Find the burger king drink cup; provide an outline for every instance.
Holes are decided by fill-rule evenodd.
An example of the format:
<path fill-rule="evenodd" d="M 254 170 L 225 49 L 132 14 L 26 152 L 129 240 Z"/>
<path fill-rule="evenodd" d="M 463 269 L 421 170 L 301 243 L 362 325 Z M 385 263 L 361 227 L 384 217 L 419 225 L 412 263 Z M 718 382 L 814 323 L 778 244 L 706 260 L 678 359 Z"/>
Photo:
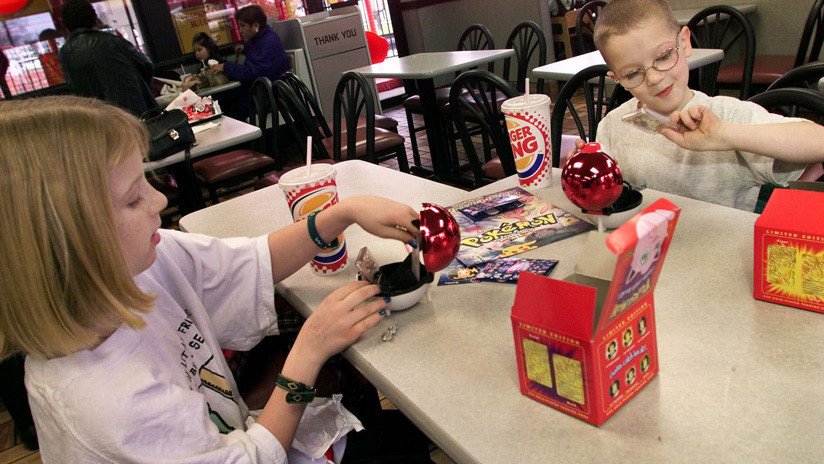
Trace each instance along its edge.
<path fill-rule="evenodd" d="M 302 166 L 289 171 L 280 177 L 279 184 L 285 194 L 287 203 L 296 222 L 307 218 L 310 213 L 328 208 L 338 202 L 336 183 L 336 171 L 333 165 L 326 164 L 316 164 L 309 166 Z M 330 249 L 324 249 L 313 258 L 310 265 L 315 273 L 321 275 L 330 275 L 343 270 L 346 266 L 348 257 L 343 234 L 336 238 L 340 246 Z"/>
<path fill-rule="evenodd" d="M 551 169 L 550 122 L 550 98 L 543 94 L 534 94 L 515 97 L 503 102 L 501 109 L 504 114 L 520 185 L 524 188 L 541 188 L 550 186 L 552 182 Z"/>

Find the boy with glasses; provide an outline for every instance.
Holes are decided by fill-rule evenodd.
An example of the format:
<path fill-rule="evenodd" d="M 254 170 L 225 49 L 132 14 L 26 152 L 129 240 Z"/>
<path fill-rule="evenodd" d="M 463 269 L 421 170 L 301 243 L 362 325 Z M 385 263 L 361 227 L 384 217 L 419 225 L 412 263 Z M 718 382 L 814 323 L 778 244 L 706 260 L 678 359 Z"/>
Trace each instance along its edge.
<path fill-rule="evenodd" d="M 725 96 L 710 97 L 688 87 L 689 72 L 686 60 L 692 53 L 689 28 L 679 26 L 666 0 L 612 0 L 603 10 L 595 27 L 594 40 L 610 69 L 609 75 L 636 97 L 605 115 L 596 132 L 604 150 L 617 160 L 625 179 L 633 184 L 746 210 L 753 211 L 762 184 L 787 185 L 787 181 L 798 179 L 810 164 L 824 161 L 824 127 L 802 119 L 787 118 L 769 113 L 758 105 Z M 679 128 L 661 128 L 658 134 L 641 131 L 622 121 L 622 117 L 639 108 L 646 108 L 669 117 Z"/>

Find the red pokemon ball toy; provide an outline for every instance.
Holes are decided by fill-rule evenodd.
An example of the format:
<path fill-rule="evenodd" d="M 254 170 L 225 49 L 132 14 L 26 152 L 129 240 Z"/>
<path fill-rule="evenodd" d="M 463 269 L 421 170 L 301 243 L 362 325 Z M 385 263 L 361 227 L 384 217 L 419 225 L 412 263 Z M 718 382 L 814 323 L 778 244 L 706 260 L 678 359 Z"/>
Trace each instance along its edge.
<path fill-rule="evenodd" d="M 3 15 L 12 14 L 17 12 L 27 5 L 30 0 L 0 0 L 0 14 Z"/>
<path fill-rule="evenodd" d="M 460 227 L 452 214 L 442 207 L 434 204 L 424 203 L 423 210 L 419 212 L 420 224 L 420 246 L 423 254 L 424 264 L 427 271 L 433 273 L 445 268 L 454 260 L 460 246 Z"/>
<path fill-rule="evenodd" d="M 567 197 L 576 205 L 586 212 L 597 214 L 614 203 L 622 193 L 623 187 L 623 178 L 616 161 L 601 150 L 600 144 L 592 142 L 586 144 L 572 156 L 568 160 L 562 171 L 561 178 L 562 189 Z"/>

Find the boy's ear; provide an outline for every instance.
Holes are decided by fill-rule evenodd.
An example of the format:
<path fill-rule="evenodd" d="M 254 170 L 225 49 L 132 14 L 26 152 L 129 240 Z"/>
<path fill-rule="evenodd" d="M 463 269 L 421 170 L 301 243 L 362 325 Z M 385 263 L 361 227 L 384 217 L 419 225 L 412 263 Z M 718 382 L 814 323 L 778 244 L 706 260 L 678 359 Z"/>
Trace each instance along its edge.
<path fill-rule="evenodd" d="M 684 51 L 685 57 L 691 56 L 693 52 L 691 41 L 691 33 L 690 29 L 686 26 L 684 26 L 681 31 L 683 38 L 685 42 L 684 47 Z"/>
<path fill-rule="evenodd" d="M 609 70 L 606 75 L 611 79 L 617 81 L 615 73 L 613 71 Z"/>

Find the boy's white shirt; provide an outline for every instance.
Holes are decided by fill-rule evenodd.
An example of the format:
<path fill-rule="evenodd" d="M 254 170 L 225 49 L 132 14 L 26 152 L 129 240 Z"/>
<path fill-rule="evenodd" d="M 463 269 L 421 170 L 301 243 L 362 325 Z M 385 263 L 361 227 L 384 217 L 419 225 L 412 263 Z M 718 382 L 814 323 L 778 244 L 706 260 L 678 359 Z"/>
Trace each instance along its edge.
<path fill-rule="evenodd" d="M 40 452 L 43 463 L 81 462 L 190 463 L 286 463 L 285 449 L 270 432 L 251 419 L 220 349 L 250 350 L 263 336 L 277 333 L 271 265 L 266 237 L 219 240 L 204 236 L 162 230 L 157 259 L 151 268 L 134 278 L 140 288 L 156 295 L 155 310 L 143 316 L 147 327 L 136 330 L 122 327 L 97 348 L 50 360 L 27 359 L 26 383 L 41 445 Z M 217 423 L 225 423 L 232 431 L 220 434 Z"/>
<path fill-rule="evenodd" d="M 597 138 L 605 152 L 616 160 L 625 180 L 637 186 L 645 185 L 650 188 L 753 212 L 761 184 L 770 183 L 786 186 L 788 181 L 797 179 L 807 166 L 785 162 L 747 152 L 731 151 L 714 151 L 696 152 L 681 148 L 661 135 L 647 133 L 621 120 L 622 116 L 638 108 L 638 100 L 634 98 L 607 114 L 598 125 Z M 686 107 L 698 104 L 707 106 L 723 121 L 753 125 L 796 121 L 800 120 L 770 113 L 758 105 L 725 96 L 710 97 L 696 90 Z"/>

